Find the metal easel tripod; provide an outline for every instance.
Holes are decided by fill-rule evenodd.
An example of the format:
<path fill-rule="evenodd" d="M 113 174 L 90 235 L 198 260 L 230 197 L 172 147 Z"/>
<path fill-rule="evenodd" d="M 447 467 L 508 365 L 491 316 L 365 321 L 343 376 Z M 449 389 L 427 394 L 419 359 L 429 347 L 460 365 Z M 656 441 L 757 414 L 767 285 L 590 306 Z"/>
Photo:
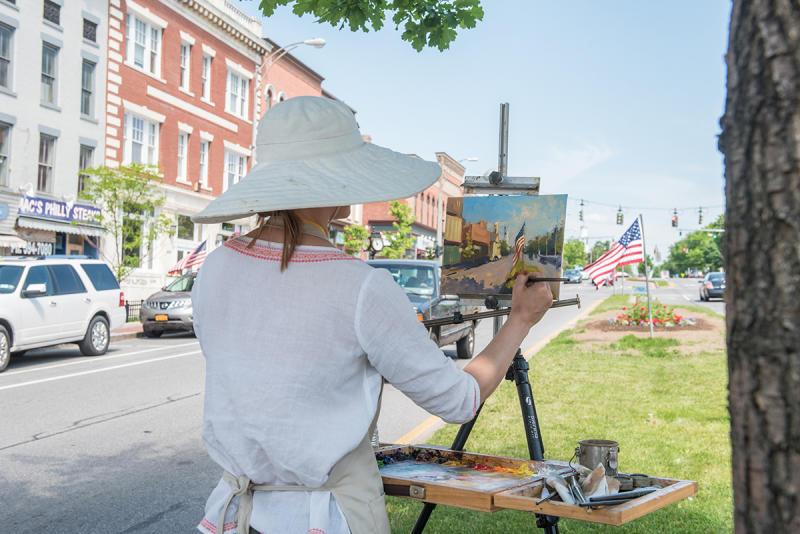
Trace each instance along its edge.
<path fill-rule="evenodd" d="M 464 187 L 465 194 L 479 194 L 500 195 L 515 194 L 538 195 L 540 182 L 539 177 L 507 177 L 508 161 L 508 133 L 509 103 L 502 103 L 500 107 L 500 119 L 498 157 L 498 169 L 485 176 L 465 176 Z M 506 374 L 506 379 L 516 382 L 530 459 L 535 460 L 543 460 L 543 445 L 528 375 L 529 365 L 522 355 L 521 350 L 517 349 L 515 356 Z M 452 450 L 463 450 L 467 440 L 482 407 L 482 403 L 472 421 L 461 426 L 451 447 Z M 425 503 L 411 534 L 421 534 L 436 504 Z M 537 515 L 537 527 L 544 529 L 545 534 L 558 534 L 557 517 Z M 496 297 L 487 297 L 485 304 L 488 309 L 497 310 L 498 302 Z M 502 317 L 494 316 L 494 334 L 496 335 L 502 325 Z M 581 305 L 577 302 L 565 302 L 560 305 Z M 460 314 L 456 314 L 453 321 L 458 323 L 461 319 Z"/>
<path fill-rule="evenodd" d="M 544 449 L 538 420 L 528 374 L 529 365 L 518 348 L 513 360 L 506 374 L 506 380 L 514 381 L 516 384 L 530 460 L 544 460 Z M 477 409 L 475 417 L 469 422 L 461 426 L 451 446 L 451 450 L 464 450 L 466 442 L 481 411 L 483 403 Z M 426 502 L 412 530 L 412 534 L 422 534 L 425 527 L 436 504 Z M 546 534 L 558 534 L 558 517 L 541 515 L 537 514 L 536 526 L 543 529 Z M 485 304 L 487 308 L 498 309 L 498 300 L 494 297 L 488 297 Z M 495 317 L 494 324 L 494 334 L 496 335 L 502 323 L 502 317 Z"/>

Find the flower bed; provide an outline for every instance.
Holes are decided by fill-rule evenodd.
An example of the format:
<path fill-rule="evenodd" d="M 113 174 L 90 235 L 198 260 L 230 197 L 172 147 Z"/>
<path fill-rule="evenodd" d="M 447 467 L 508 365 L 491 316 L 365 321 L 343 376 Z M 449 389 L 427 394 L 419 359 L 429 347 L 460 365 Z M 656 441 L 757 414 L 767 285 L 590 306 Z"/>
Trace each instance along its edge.
<path fill-rule="evenodd" d="M 678 326 L 683 327 L 696 325 L 696 319 L 687 317 L 675 313 L 674 308 L 662 304 L 656 298 L 652 304 L 652 316 L 653 326 L 674 327 Z M 649 326 L 650 321 L 646 301 L 642 302 L 638 296 L 632 307 L 623 307 L 622 312 L 613 318 L 609 319 L 610 324 L 623 326 Z"/>

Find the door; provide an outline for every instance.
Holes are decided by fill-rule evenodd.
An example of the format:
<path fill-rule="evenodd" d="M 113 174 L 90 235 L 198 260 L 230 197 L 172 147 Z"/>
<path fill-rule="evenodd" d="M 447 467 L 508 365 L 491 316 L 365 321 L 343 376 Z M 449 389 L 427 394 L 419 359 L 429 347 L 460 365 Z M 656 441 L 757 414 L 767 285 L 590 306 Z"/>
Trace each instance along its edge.
<path fill-rule="evenodd" d="M 72 265 L 68 264 L 55 264 L 47 267 L 54 287 L 54 294 L 53 299 L 56 303 L 59 328 L 59 338 L 76 339 L 84 336 L 87 329 L 93 302 L 85 286 Z"/>
<path fill-rule="evenodd" d="M 58 313 L 54 299 L 53 284 L 46 266 L 32 266 L 28 271 L 22 286 L 20 296 L 20 304 L 22 311 L 22 319 L 15 345 L 23 345 L 36 344 L 49 341 L 57 338 L 57 330 L 52 326 Z M 46 289 L 45 294 L 33 296 L 25 296 L 25 291 L 38 284 L 43 284 Z"/>

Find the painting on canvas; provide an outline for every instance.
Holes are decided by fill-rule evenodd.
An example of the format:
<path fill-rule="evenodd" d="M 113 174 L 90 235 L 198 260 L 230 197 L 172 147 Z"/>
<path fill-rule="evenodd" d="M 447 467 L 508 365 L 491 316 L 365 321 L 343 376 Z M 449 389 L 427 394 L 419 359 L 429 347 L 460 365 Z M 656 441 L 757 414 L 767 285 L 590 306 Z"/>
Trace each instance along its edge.
<path fill-rule="evenodd" d="M 442 268 L 442 293 L 477 298 L 488 296 L 509 297 L 517 274 L 524 271 L 541 273 L 546 277 L 557 277 L 561 276 L 567 195 L 544 195 L 538 196 L 509 195 L 505 196 L 461 197 L 449 198 L 447 203 Z M 559 298 L 559 283 L 550 283 L 554 298 Z"/>

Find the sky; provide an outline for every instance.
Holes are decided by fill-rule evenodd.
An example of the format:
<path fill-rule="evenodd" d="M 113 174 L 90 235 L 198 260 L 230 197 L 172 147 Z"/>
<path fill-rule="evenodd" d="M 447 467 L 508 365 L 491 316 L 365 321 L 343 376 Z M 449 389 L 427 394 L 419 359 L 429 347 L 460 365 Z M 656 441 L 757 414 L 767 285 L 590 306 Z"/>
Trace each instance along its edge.
<path fill-rule="evenodd" d="M 641 212 L 648 252 L 657 247 L 664 260 L 671 244 L 699 226 L 699 207 L 703 210 L 704 226 L 725 211 L 723 158 L 717 148 L 720 118 L 724 110 L 726 74 L 724 55 L 727 48 L 730 2 L 725 0 L 646 2 L 628 0 L 543 2 L 536 0 L 482 0 L 485 16 L 475 29 L 461 30 L 449 50 L 415 52 L 389 20 L 382 31 L 366 33 L 335 29 L 282 8 L 263 22 L 263 34 L 281 45 L 320 36 L 328 41 L 324 48 L 298 47 L 291 53 L 324 77 L 323 87 L 355 109 L 362 134 L 370 135 L 376 144 L 435 161 L 435 152 L 444 151 L 457 160 L 478 157 L 476 162 L 463 161 L 469 175 L 480 175 L 497 168 L 500 103 L 510 103 L 508 172 L 509 176 L 541 176 L 541 194 L 568 194 L 566 238 L 585 236 L 591 245 L 596 240 L 616 240 Z M 235 0 L 247 13 L 258 15 L 258 0 Z M 679 229 L 671 228 L 670 217 L 678 209 Z M 624 225 L 614 224 L 618 208 L 623 210 Z M 584 223 L 577 216 L 583 199 Z"/>
<path fill-rule="evenodd" d="M 500 197 L 496 198 L 482 197 L 470 199 L 465 199 L 463 207 L 463 217 L 466 223 L 486 221 L 489 231 L 492 231 L 492 224 L 498 223 L 501 237 L 503 237 L 503 225 L 507 228 L 507 242 L 512 245 L 521 227 L 525 223 L 525 230 L 526 240 L 551 231 L 556 226 L 563 226 L 564 221 L 565 195 L 539 195 L 538 197 L 532 196 L 520 196 L 505 198 Z"/>

